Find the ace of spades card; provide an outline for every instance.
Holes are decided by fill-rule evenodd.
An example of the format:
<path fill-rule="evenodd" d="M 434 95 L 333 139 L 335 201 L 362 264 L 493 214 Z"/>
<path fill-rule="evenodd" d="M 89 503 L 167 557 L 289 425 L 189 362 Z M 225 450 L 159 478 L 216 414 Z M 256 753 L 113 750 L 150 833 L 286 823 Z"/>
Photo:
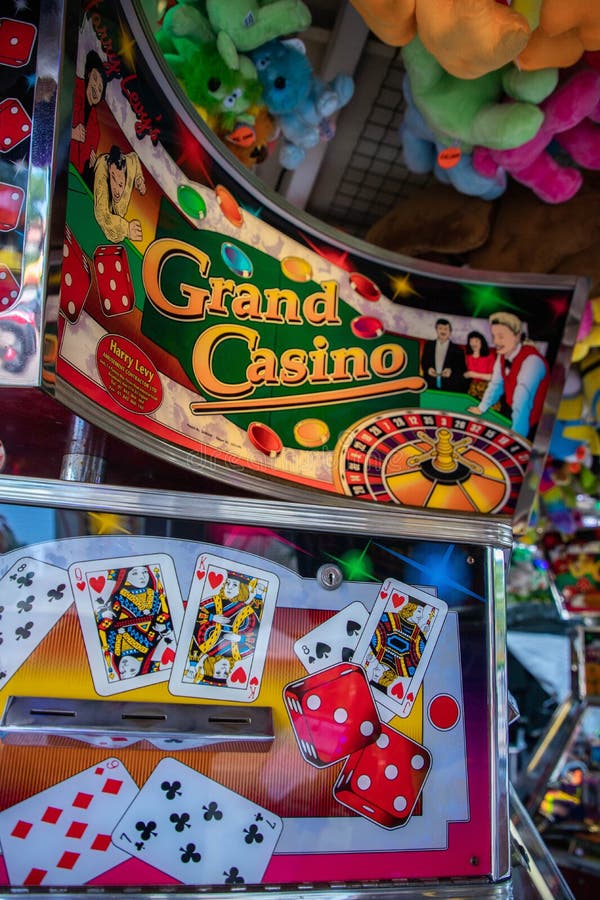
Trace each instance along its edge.
<path fill-rule="evenodd" d="M 178 648 L 168 687 L 172 694 L 217 700 L 252 702 L 257 698 L 260 688 L 280 580 L 273 573 L 212 554 L 201 554 L 195 567 Z"/>
<path fill-rule="evenodd" d="M 353 661 L 364 668 L 376 702 L 397 715 L 404 717 L 409 716 L 431 658 L 447 613 L 447 604 L 442 600 L 394 579 L 388 578 L 381 587 L 373 608 L 355 651 Z"/>
<path fill-rule="evenodd" d="M 95 689 L 99 695 L 111 695 L 168 680 L 183 616 L 183 605 L 173 561 L 167 554 L 151 554 L 81 562 L 70 565 L 69 576 L 76 604 Z"/>
<path fill-rule="evenodd" d="M 364 605 L 359 601 L 355 601 L 336 613 L 296 641 L 293 650 L 309 673 L 317 672 L 336 663 L 351 661 L 369 615 Z"/>
<path fill-rule="evenodd" d="M 260 883 L 284 825 L 280 818 L 262 807 L 173 758 L 165 757 L 159 763 L 112 832 L 112 839 L 115 846 L 147 862 L 156 868 L 185 884 L 235 885 Z"/>
<path fill-rule="evenodd" d="M 0 687 L 4 686 L 46 636 L 73 602 L 73 597 L 66 571 L 54 565 L 29 557 L 23 557 L 16 562 L 0 580 Z"/>

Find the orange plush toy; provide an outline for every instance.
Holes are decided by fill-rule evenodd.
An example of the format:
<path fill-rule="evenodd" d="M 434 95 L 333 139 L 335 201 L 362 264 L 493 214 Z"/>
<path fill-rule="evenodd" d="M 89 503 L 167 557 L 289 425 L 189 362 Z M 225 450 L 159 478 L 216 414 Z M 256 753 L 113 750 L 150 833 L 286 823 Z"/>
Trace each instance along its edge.
<path fill-rule="evenodd" d="M 396 46 L 405 46 L 417 33 L 425 47 L 451 75 L 465 79 L 473 79 L 499 68 L 514 60 L 526 46 L 532 32 L 526 17 L 511 9 L 504 0 L 350 0 L 371 30 L 384 42 Z"/>
<path fill-rule="evenodd" d="M 542 0 L 539 16 L 539 24 L 534 30 L 527 46 L 518 58 L 518 64 L 521 68 L 530 70 L 550 67 L 567 67 L 576 63 L 585 51 L 600 50 L 600 3 L 596 0 Z"/>

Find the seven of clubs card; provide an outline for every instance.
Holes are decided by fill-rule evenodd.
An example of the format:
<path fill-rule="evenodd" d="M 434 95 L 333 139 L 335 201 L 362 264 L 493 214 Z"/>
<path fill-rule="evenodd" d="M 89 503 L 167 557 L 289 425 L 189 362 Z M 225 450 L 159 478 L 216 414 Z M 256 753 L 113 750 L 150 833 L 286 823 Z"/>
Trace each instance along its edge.
<path fill-rule="evenodd" d="M 176 760 L 168 757 L 162 759 L 113 831 L 112 837 L 115 845 L 149 863 L 161 871 L 187 884 L 255 884 L 261 881 L 282 829 L 282 819 L 265 809 Z"/>
<path fill-rule="evenodd" d="M 447 612 L 447 604 L 442 600 L 411 586 L 390 578 L 382 585 L 372 611 L 354 653 L 353 661 L 364 668 L 376 702 L 398 715 L 405 717 L 409 715 L 430 660 Z"/>
<path fill-rule="evenodd" d="M 82 885 L 126 860 L 129 855 L 113 845 L 110 833 L 138 792 L 137 786 L 120 760 L 110 758 L 0 812 L 0 841 L 11 885 L 66 886 Z"/>
<path fill-rule="evenodd" d="M 25 557 L 18 560 L 0 580 L 0 688 L 6 683 L 39 644 L 73 602 L 73 597 L 66 571 L 53 565 L 29 557 Z"/>
<path fill-rule="evenodd" d="M 200 698 L 249 702 L 257 698 L 260 688 L 279 584 L 278 578 L 270 572 L 210 554 L 202 554 L 197 561 L 169 686 L 170 693 Z"/>
<path fill-rule="evenodd" d="M 152 554 L 82 562 L 69 566 L 69 574 L 96 691 L 102 695 L 109 695 L 168 680 L 174 658 L 183 615 L 183 604 L 172 558 L 164 554 Z"/>

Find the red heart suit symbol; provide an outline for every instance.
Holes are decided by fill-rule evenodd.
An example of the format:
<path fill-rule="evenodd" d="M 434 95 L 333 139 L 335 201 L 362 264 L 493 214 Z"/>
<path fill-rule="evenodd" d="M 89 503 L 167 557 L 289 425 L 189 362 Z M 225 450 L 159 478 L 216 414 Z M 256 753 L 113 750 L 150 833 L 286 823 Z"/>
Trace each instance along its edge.
<path fill-rule="evenodd" d="M 104 576 L 99 576 L 97 577 L 90 577 L 89 580 L 90 585 L 94 591 L 100 593 L 106 584 L 106 580 Z"/>
<path fill-rule="evenodd" d="M 76 581 L 76 585 L 78 589 L 78 590 L 83 591 L 86 585 L 87 584 L 83 581 L 78 581 L 77 583 Z"/>
<path fill-rule="evenodd" d="M 390 692 L 392 696 L 399 698 L 397 699 L 402 699 L 404 695 L 404 688 L 402 682 L 398 682 L 393 685 Z"/>
<path fill-rule="evenodd" d="M 202 580 L 204 578 L 205 574 L 205 570 L 200 569 L 196 571 L 196 577 L 200 580 Z"/>
<path fill-rule="evenodd" d="M 222 582 L 224 578 L 223 573 L 209 572 L 208 578 L 211 588 L 215 588 L 219 586 Z"/>
<path fill-rule="evenodd" d="M 401 595 L 396 592 L 394 592 L 391 599 L 393 604 L 394 608 L 397 608 L 405 603 L 406 598 L 402 595 Z"/>
<path fill-rule="evenodd" d="M 234 670 L 231 675 L 230 680 L 233 683 L 238 683 L 245 684 L 247 677 L 245 670 L 240 666 Z"/>

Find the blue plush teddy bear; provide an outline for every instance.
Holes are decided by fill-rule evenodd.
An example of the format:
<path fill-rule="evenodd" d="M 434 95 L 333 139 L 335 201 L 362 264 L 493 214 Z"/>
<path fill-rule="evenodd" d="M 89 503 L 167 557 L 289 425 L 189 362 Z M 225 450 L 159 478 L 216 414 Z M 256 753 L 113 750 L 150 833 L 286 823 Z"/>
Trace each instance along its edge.
<path fill-rule="evenodd" d="M 295 169 L 304 158 L 307 149 L 315 146 L 322 140 L 331 140 L 335 132 L 331 116 L 348 103 L 354 93 L 354 82 L 350 76 L 339 75 L 327 84 L 315 77 L 301 40 L 273 40 L 250 53 L 262 86 L 264 103 L 278 124 L 283 140 L 279 157 L 281 165 L 288 169 Z"/>
<path fill-rule="evenodd" d="M 485 200 L 493 200 L 505 191 L 507 178 L 500 168 L 496 177 L 492 178 L 479 174 L 473 165 L 471 154 L 463 152 L 456 164 L 448 168 L 443 168 L 438 161 L 440 152 L 448 148 L 438 141 L 422 115 L 413 102 L 408 76 L 404 78 L 403 89 L 406 105 L 403 122 L 400 127 L 400 135 L 402 142 L 404 163 L 411 172 L 422 174 L 433 172 L 440 182 L 451 185 L 460 192 L 467 195 L 480 197 Z"/>

